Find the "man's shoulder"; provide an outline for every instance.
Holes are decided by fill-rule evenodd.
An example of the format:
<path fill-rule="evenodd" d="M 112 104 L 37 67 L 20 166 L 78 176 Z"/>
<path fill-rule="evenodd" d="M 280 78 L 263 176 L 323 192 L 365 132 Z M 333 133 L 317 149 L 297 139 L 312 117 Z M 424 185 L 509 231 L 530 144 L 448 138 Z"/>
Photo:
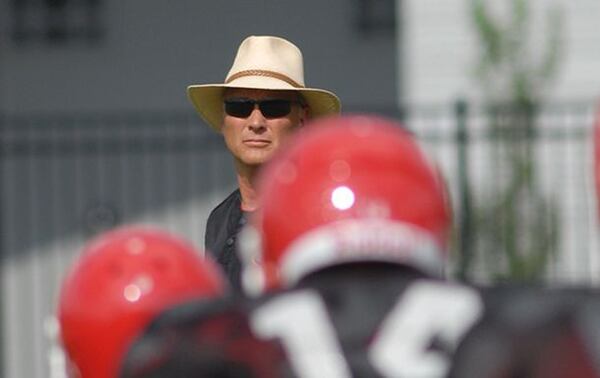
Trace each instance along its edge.
<path fill-rule="evenodd" d="M 218 218 L 223 215 L 229 212 L 234 208 L 237 207 L 239 208 L 240 200 L 240 192 L 238 188 L 231 193 L 212 210 L 209 215 L 208 220 Z"/>

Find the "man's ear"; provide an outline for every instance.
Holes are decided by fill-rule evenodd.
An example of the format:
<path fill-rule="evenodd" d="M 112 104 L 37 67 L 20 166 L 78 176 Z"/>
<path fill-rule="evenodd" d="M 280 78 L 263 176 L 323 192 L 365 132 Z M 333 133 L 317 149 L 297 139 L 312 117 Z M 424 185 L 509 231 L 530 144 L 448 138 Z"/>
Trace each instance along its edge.
<path fill-rule="evenodd" d="M 308 106 L 303 106 L 302 109 L 301 115 L 299 121 L 299 127 L 303 127 L 308 120 L 309 120 L 310 114 L 310 108 L 309 110 Z"/>

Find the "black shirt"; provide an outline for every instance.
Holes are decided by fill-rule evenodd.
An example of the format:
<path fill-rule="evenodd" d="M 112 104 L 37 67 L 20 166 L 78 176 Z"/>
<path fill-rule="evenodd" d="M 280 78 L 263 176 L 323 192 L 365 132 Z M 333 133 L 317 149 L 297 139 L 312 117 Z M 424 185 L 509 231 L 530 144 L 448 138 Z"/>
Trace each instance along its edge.
<path fill-rule="evenodd" d="M 205 236 L 205 249 L 217 262 L 222 268 L 234 291 L 241 292 L 241 262 L 238 256 L 236 248 L 236 242 L 237 236 L 246 221 L 248 213 L 241 210 L 241 197 L 239 189 L 232 193 L 211 212 L 207 221 Z"/>

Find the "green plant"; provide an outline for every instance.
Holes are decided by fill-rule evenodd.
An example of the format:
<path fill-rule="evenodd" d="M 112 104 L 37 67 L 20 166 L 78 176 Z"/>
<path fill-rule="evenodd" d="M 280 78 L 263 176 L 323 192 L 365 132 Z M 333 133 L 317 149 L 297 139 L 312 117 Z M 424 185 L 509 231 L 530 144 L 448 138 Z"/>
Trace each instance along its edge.
<path fill-rule="evenodd" d="M 544 101 L 547 88 L 558 71 L 561 54 L 562 17 L 558 7 L 548 10 L 544 47 L 538 55 L 531 41 L 531 15 L 527 0 L 512 0 L 507 16 L 504 20 L 492 14 L 489 0 L 471 0 L 471 15 L 480 46 L 480 54 L 475 72 L 475 76 L 482 91 L 486 115 L 489 120 L 491 143 L 490 158 L 493 182 L 479 198 L 474 210 L 477 254 L 493 281 L 529 281 L 541 279 L 552 256 L 556 254 L 560 236 L 559 211 L 554 201 L 541 190 L 535 162 L 535 150 L 538 132 L 537 116 Z"/>

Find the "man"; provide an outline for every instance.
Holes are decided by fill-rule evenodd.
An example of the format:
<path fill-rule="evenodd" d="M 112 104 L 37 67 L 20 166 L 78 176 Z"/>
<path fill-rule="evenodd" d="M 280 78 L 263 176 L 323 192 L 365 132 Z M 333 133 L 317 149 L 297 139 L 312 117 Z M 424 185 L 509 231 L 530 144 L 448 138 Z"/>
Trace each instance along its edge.
<path fill-rule="evenodd" d="M 257 209 L 257 196 L 254 179 L 258 170 L 297 128 L 301 127 L 308 119 L 340 112 L 340 102 L 336 95 L 328 91 L 305 87 L 302 54 L 298 47 L 284 39 L 271 36 L 251 36 L 242 41 L 230 70 L 223 84 L 193 85 L 188 87 L 189 98 L 200 115 L 210 127 L 223 135 L 226 145 L 233 157 L 239 187 L 212 211 L 207 222 L 205 237 L 205 249 L 214 255 L 230 280 L 233 288 L 239 290 L 241 265 L 236 252 L 236 237 L 248 214 Z"/>

